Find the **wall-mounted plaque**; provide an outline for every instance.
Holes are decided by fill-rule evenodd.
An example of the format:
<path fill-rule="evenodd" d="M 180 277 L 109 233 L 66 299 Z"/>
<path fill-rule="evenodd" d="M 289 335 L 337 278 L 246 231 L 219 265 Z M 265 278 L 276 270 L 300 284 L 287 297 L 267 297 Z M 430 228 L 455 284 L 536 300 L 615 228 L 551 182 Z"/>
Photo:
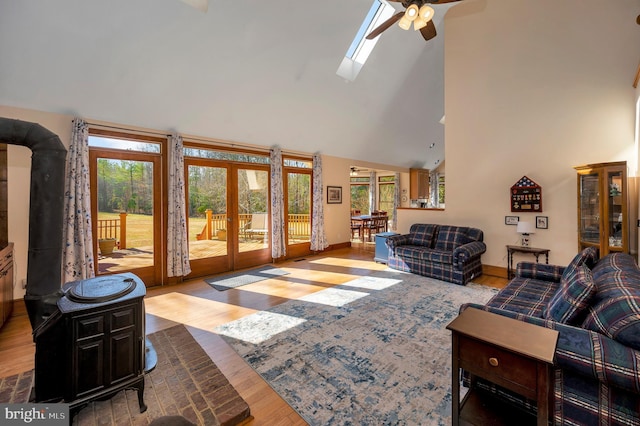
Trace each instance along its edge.
<path fill-rule="evenodd" d="M 511 187 L 511 195 L 510 200 L 512 212 L 542 212 L 542 188 L 537 184 L 526 176 L 523 176 L 516 184 Z"/>

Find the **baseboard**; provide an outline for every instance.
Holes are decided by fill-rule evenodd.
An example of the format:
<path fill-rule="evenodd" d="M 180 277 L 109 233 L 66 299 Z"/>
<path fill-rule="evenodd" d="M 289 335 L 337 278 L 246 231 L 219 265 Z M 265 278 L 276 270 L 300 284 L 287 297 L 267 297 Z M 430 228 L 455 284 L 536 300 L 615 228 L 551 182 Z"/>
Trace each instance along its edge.
<path fill-rule="evenodd" d="M 483 274 L 490 276 L 493 276 L 501 278 L 508 278 L 507 275 L 507 269 L 508 268 L 489 265 L 485 265 L 483 264 L 482 266 Z"/>

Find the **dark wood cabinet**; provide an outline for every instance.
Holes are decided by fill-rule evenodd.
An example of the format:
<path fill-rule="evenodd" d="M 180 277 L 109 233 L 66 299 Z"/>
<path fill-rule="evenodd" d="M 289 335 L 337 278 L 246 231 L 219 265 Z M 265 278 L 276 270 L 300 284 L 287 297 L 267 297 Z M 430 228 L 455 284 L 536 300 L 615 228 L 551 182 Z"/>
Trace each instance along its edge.
<path fill-rule="evenodd" d="M 13 308 L 13 243 L 9 243 L 4 249 L 0 251 L 0 328 L 7 322 L 12 312 Z"/>
<path fill-rule="evenodd" d="M 529 424 L 541 426 L 547 426 L 551 415 L 552 379 L 551 375 L 558 335 L 556 331 L 474 308 L 468 308 L 446 327 L 452 331 L 452 425 L 524 425 Z M 484 395 L 474 385 L 476 377 L 480 377 L 537 402 L 537 418 L 523 411 L 510 408 L 508 403 L 493 398 L 489 395 Z M 469 373 L 471 386 L 464 398 L 460 401 L 460 369 Z"/>

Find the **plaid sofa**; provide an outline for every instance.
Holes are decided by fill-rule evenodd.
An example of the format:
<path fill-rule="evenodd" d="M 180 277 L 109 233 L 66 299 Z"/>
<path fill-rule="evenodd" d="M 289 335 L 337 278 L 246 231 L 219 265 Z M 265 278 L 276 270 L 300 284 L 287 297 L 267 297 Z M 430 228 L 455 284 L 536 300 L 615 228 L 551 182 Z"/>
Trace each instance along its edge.
<path fill-rule="evenodd" d="M 462 311 L 470 306 L 553 329 L 560 333 L 555 355 L 553 423 L 559 425 L 640 425 L 640 271 L 633 257 L 623 253 L 610 254 L 598 261 L 596 248 L 588 248 L 577 255 L 567 267 L 524 262 L 518 264 L 515 278 L 485 305 L 468 304 L 461 307 Z M 523 400 L 491 383 L 483 382 L 478 385 L 535 413 L 535 402 Z"/>
<path fill-rule="evenodd" d="M 389 250 L 388 266 L 394 269 L 410 272 L 458 284 L 464 285 L 473 278 L 482 274 L 481 256 L 486 250 L 486 246 L 483 240 L 483 232 L 476 228 L 446 225 L 426 224 L 413 224 L 408 234 L 397 235 L 386 238 L 386 244 Z"/>

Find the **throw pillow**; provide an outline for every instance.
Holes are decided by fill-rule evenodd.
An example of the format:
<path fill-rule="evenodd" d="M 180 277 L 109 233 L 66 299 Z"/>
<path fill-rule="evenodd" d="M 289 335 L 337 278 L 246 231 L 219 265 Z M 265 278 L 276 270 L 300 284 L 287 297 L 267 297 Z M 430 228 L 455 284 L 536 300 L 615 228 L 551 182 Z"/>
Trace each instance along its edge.
<path fill-rule="evenodd" d="M 548 304 L 544 313 L 545 318 L 551 320 L 572 325 L 576 325 L 580 324 L 586 315 L 589 304 L 596 292 L 596 287 L 590 269 L 584 264 L 577 267 L 572 268 L 570 273 L 562 277 L 559 289 L 551 299 Z"/>
<path fill-rule="evenodd" d="M 599 258 L 599 251 L 597 247 L 587 247 L 580 252 L 576 255 L 565 269 L 563 276 L 573 274 L 572 270 L 576 268 L 581 265 L 585 264 L 589 269 L 593 268 L 597 262 Z"/>
<path fill-rule="evenodd" d="M 410 236 L 411 240 L 409 244 L 427 247 L 432 247 L 432 243 L 434 235 L 436 231 L 436 225 L 432 224 L 413 224 L 410 229 Z"/>

